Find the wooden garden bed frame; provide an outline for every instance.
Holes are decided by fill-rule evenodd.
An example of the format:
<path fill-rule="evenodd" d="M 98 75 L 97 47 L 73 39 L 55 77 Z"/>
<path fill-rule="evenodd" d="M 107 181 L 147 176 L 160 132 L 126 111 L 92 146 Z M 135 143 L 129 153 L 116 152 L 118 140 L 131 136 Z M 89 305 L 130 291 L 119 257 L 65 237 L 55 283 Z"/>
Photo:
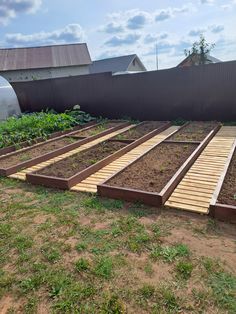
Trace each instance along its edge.
<path fill-rule="evenodd" d="M 168 128 L 172 124 L 169 122 L 167 122 L 160 127 L 148 133 L 142 137 L 136 140 L 129 144 L 127 142 L 127 146 L 119 150 L 107 157 L 99 161 L 95 164 L 90 166 L 82 171 L 81 171 L 74 175 L 69 178 L 63 178 L 41 175 L 34 172 L 26 174 L 26 180 L 33 184 L 62 189 L 65 190 L 69 189 L 73 186 L 77 184 L 92 174 L 109 164 L 123 155 L 149 139 L 163 131 Z M 106 141 L 112 141 L 115 136 Z M 87 149 L 82 151 L 85 152 L 91 148 Z M 121 139 L 119 142 L 123 142 Z M 92 147 L 99 145 L 99 144 Z"/>
<path fill-rule="evenodd" d="M 153 206 L 159 206 L 163 205 L 172 193 L 175 188 L 199 156 L 204 149 L 214 136 L 219 129 L 220 128 L 220 124 L 213 129 L 208 134 L 205 138 L 183 164 L 169 181 L 162 189 L 159 193 L 151 192 L 135 189 L 112 186 L 109 186 L 107 183 L 116 176 L 117 176 L 130 166 L 135 163 L 157 147 L 158 146 L 163 143 L 181 143 L 178 141 L 168 141 L 169 137 L 173 136 L 172 133 L 165 141 L 156 145 L 133 161 L 128 166 L 121 170 L 117 172 L 107 180 L 103 183 L 97 186 L 98 195 L 105 197 L 124 200 L 129 201 L 139 201 L 145 204 Z M 188 124 L 184 124 L 181 128 L 174 133 L 174 134 L 178 132 Z M 195 142 L 187 142 L 191 144 Z"/>
<path fill-rule="evenodd" d="M 213 195 L 212 199 L 210 203 L 209 214 L 212 218 L 215 218 L 219 220 L 226 221 L 233 223 L 236 223 L 236 206 L 232 205 L 228 205 L 218 202 L 218 198 L 224 182 L 227 172 L 233 156 L 234 152 L 236 149 L 236 140 L 235 140 L 226 163 L 222 174 L 219 180 L 216 188 Z"/>
<path fill-rule="evenodd" d="M 131 124 L 128 122 L 121 123 L 114 127 L 112 127 L 95 135 L 90 136 L 82 139 L 78 139 L 78 141 L 74 143 L 67 145 L 63 147 L 50 152 L 20 163 L 15 165 L 8 168 L 1 168 L 1 160 L 2 160 L 10 156 L 17 155 L 18 153 L 23 151 L 26 152 L 30 150 L 35 147 L 39 147 L 48 143 L 56 141 L 69 136 L 68 134 L 55 138 L 51 139 L 23 149 L 19 151 L 19 150 L 0 157 L 0 176 L 8 176 L 22 169 L 30 167 L 47 160 L 58 156 L 74 149 L 78 148 L 78 147 L 94 140 L 98 138 L 120 129 Z M 82 131 L 92 128 L 94 125 L 88 127 L 81 130 Z M 74 131 L 77 132 L 79 131 Z"/>
<path fill-rule="evenodd" d="M 30 144 L 29 141 L 27 141 L 19 143 L 19 144 L 21 147 L 20 149 L 16 149 L 16 147 L 17 146 L 13 145 L 6 147 L 0 149 L 0 156 L 13 152 L 18 151 L 21 149 L 28 147 L 32 147 L 34 145 L 39 143 L 48 141 L 48 140 L 63 136 L 64 135 L 69 135 L 71 132 L 72 134 L 81 130 L 81 131 L 90 126 L 93 126 L 97 124 L 97 122 L 96 121 L 92 121 L 83 125 L 79 125 L 74 127 L 71 129 L 63 131 L 58 131 L 51 134 L 50 134 L 46 140 L 43 138 L 36 138 L 32 140 L 33 144 Z"/>

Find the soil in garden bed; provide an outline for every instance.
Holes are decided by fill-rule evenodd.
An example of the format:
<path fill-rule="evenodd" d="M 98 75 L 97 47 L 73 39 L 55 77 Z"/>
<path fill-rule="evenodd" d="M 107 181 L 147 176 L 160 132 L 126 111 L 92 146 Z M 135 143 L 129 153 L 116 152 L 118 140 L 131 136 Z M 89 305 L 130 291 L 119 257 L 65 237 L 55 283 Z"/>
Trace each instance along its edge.
<path fill-rule="evenodd" d="M 210 131 L 216 127 L 218 123 L 214 121 L 206 122 L 199 122 L 195 121 L 197 122 L 192 122 L 175 134 L 171 136 L 168 140 L 179 141 L 202 141 L 207 136 Z"/>
<path fill-rule="evenodd" d="M 166 122 L 156 121 L 148 121 L 143 124 L 139 126 L 139 125 L 121 134 L 117 135 L 114 139 L 123 140 L 137 139 L 154 130 L 161 127 Z"/>
<path fill-rule="evenodd" d="M 106 183 L 107 185 L 128 188 L 145 191 L 159 193 L 196 148 L 198 144 L 186 144 L 164 143 L 159 145 L 151 151 L 118 175 L 110 180 Z"/>
<path fill-rule="evenodd" d="M 91 136 L 96 135 L 108 129 L 119 125 L 122 122 L 106 122 L 96 126 L 95 126 L 87 130 L 81 131 L 77 133 L 76 133 L 72 136 L 81 137 L 87 137 Z"/>
<path fill-rule="evenodd" d="M 68 178 L 87 168 L 92 165 L 105 158 L 122 148 L 126 146 L 127 144 L 119 142 L 103 142 L 93 147 L 88 150 L 71 156 L 65 159 L 53 164 L 37 172 L 37 174 L 48 176 L 64 178 Z"/>
<path fill-rule="evenodd" d="M 6 169 L 7 168 L 11 167 L 29 160 L 35 158 L 53 151 L 63 147 L 67 145 L 69 145 L 79 140 L 67 137 L 58 140 L 43 144 L 44 145 L 37 146 L 32 148 L 25 151 L 19 152 L 13 155 L 4 158 L 0 160 L 0 168 Z"/>
<path fill-rule="evenodd" d="M 218 198 L 217 202 L 223 204 L 236 206 L 236 151 L 235 151 L 230 164 L 221 190 Z"/>

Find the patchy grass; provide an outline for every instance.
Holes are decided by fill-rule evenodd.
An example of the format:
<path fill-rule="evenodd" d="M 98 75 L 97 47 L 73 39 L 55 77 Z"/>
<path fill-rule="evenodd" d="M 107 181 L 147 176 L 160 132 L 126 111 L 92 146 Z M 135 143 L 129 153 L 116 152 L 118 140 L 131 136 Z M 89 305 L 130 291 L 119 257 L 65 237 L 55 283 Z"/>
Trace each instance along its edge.
<path fill-rule="evenodd" d="M 7 179 L 0 179 L 0 308 L 7 305 L 8 313 L 111 313 L 164 313 L 236 313 L 235 297 L 236 283 L 235 271 L 236 253 L 236 230 L 231 226 L 202 217 L 188 216 L 180 212 L 162 211 L 139 204 L 131 204 L 119 201 L 100 198 L 91 195 L 57 191 L 33 186 Z"/>

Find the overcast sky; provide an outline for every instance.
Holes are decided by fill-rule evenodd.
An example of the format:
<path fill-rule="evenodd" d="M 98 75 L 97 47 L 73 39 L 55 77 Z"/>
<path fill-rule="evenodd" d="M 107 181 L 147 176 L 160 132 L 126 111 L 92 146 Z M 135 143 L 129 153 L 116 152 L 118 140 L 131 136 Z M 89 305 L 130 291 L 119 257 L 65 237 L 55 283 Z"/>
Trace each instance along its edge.
<path fill-rule="evenodd" d="M 212 55 L 224 61 L 236 59 L 236 0 L 204 0 L 186 1 L 178 0 L 174 1 L 162 0 L 65 0 L 0 0 L 0 47 L 16 47 L 80 42 L 87 42 L 92 59 L 98 59 L 126 54 L 138 54 L 141 59 L 148 69 L 155 69 L 156 64 L 155 57 L 155 46 L 157 42 L 159 54 L 159 68 L 169 68 L 178 64 L 184 57 L 184 49 L 190 47 L 192 43 L 198 39 L 200 33 L 204 33 L 208 42 L 216 43 L 216 47 L 212 53 Z"/>

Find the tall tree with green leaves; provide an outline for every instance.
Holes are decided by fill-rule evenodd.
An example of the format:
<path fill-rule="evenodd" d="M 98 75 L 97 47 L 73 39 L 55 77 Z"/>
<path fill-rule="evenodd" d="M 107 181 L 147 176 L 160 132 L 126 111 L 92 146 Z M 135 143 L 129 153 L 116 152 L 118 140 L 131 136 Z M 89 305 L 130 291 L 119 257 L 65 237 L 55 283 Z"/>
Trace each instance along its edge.
<path fill-rule="evenodd" d="M 201 34 L 200 37 L 199 41 L 194 42 L 193 45 L 190 50 L 185 49 L 184 54 L 185 52 L 186 57 L 190 57 L 191 61 L 193 65 L 200 65 L 210 63 L 213 61 L 209 60 L 209 55 L 211 51 L 215 46 L 215 44 L 211 44 L 207 42 L 203 34 Z"/>

